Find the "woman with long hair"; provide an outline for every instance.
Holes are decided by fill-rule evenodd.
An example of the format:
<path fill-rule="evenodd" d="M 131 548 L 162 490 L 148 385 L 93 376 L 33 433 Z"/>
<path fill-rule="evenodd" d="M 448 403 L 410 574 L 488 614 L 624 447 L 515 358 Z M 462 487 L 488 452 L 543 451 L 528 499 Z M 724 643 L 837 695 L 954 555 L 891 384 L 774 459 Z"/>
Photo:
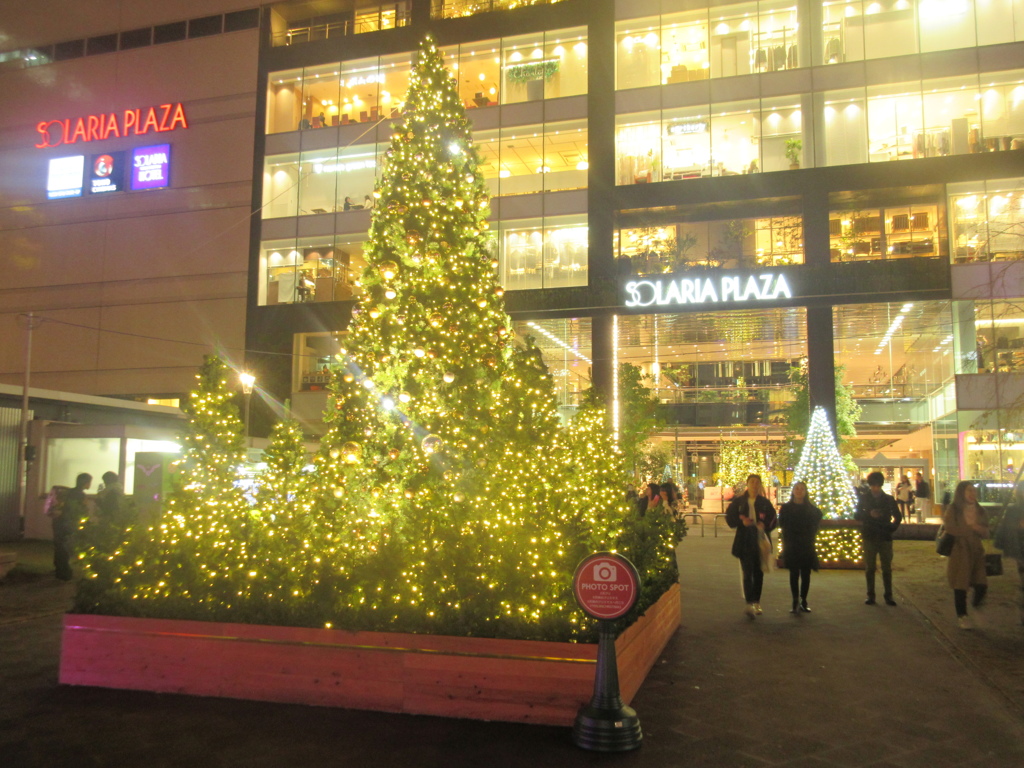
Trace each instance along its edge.
<path fill-rule="evenodd" d="M 760 475 L 750 474 L 747 479 L 745 491 L 732 499 L 726 512 L 726 521 L 730 528 L 737 529 L 731 553 L 740 560 L 743 592 L 746 603 L 746 613 L 751 619 L 763 612 L 760 603 L 764 572 L 770 568 L 771 549 L 770 532 L 776 527 L 777 517 L 775 509 L 767 497 Z"/>
<path fill-rule="evenodd" d="M 793 485 L 790 500 L 781 506 L 779 517 L 779 525 L 781 532 L 783 557 L 785 565 L 790 574 L 790 585 L 792 597 L 792 613 L 810 613 L 807 600 L 812 570 L 818 570 L 820 565 L 816 550 L 815 541 L 818 529 L 823 516 L 820 510 L 812 503 L 808 493 L 806 483 L 799 481 Z"/>
<path fill-rule="evenodd" d="M 947 580 L 954 593 L 954 602 L 959 624 L 962 629 L 971 629 L 967 608 L 967 591 L 972 587 L 974 591 L 972 604 L 976 609 L 983 604 L 987 589 L 983 540 L 989 533 L 987 514 L 977 500 L 977 491 L 970 481 L 962 481 L 956 487 L 951 504 L 944 510 L 943 519 L 944 530 L 955 537 L 954 546 L 947 563 Z"/>

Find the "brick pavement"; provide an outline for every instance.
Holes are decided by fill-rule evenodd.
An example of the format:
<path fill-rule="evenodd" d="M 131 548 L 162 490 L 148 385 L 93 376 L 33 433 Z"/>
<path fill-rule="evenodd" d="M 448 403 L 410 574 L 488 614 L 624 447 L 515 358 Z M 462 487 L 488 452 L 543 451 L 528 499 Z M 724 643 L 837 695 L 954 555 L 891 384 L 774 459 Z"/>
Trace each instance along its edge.
<path fill-rule="evenodd" d="M 897 543 L 897 608 L 863 606 L 863 576 L 855 572 L 821 572 L 812 581 L 810 615 L 790 616 L 786 571 L 767 576 L 763 615 L 753 622 L 742 615 L 738 570 L 728 551 L 728 538 L 691 538 L 680 546 L 684 623 L 634 702 L 644 728 L 644 745 L 633 754 L 603 755 L 584 752 L 570 744 L 568 729 L 489 723 L 57 686 L 60 614 L 70 602 L 71 588 L 41 574 L 23 574 L 0 589 L 0 765 L 11 768 L 79 766 L 366 766 L 559 766 L 680 766 L 822 768 L 829 766 L 899 766 L 904 768 L 981 765 L 998 768 L 1024 765 L 1024 721 L 1014 685 L 999 685 L 1005 670 L 1018 669 L 1024 633 L 1002 601 L 1012 599 L 1016 576 L 994 585 L 995 604 L 985 617 L 988 626 L 971 635 L 954 633 L 947 591 L 924 543 Z"/>

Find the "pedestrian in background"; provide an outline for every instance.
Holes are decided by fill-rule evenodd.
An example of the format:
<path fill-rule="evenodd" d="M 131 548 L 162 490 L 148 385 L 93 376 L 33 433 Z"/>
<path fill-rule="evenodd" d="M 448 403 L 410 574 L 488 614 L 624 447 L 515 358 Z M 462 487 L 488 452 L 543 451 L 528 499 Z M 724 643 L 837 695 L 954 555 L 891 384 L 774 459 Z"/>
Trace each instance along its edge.
<path fill-rule="evenodd" d="M 884 600 L 887 605 L 896 606 L 892 590 L 892 575 L 891 566 L 893 555 L 892 533 L 900 526 L 902 515 L 895 499 L 883 491 L 884 476 L 880 471 L 870 472 L 867 478 L 869 492 L 861 497 L 854 518 L 862 523 L 862 541 L 864 549 L 865 569 L 867 592 L 866 605 L 876 605 L 875 578 L 877 563 L 881 561 Z"/>
<path fill-rule="evenodd" d="M 974 592 L 972 602 L 973 607 L 978 608 L 984 604 L 987 588 L 983 539 L 989 534 L 987 513 L 977 501 L 976 487 L 969 481 L 962 481 L 956 486 L 952 501 L 943 514 L 945 532 L 955 537 L 954 546 L 947 563 L 947 579 L 954 592 L 954 601 L 957 618 L 961 629 L 972 629 L 967 608 L 967 591 L 973 587 Z"/>
<path fill-rule="evenodd" d="M 785 566 L 790 575 L 790 586 L 792 598 L 792 608 L 791 613 L 810 612 L 807 600 L 812 570 L 819 570 L 820 565 L 816 550 L 816 536 L 823 516 L 821 512 L 810 500 L 805 482 L 800 481 L 793 485 L 790 500 L 782 505 L 779 514 L 779 525 L 781 533 L 782 549 Z"/>
<path fill-rule="evenodd" d="M 1016 487 L 1014 498 L 1014 503 L 1007 508 L 994 536 L 994 546 L 1002 551 L 1004 555 L 1016 561 L 1021 590 L 1020 617 L 1022 625 L 1024 625 L 1024 482 Z"/>
<path fill-rule="evenodd" d="M 53 545 L 54 549 L 53 559 L 56 578 L 65 581 L 70 580 L 73 575 L 70 561 L 73 550 L 73 539 L 82 521 L 88 517 L 89 512 L 85 492 L 91 487 L 92 477 L 89 473 L 82 473 L 77 476 L 74 488 L 54 488 L 51 492 L 52 503 L 48 498 L 47 514 L 52 518 Z"/>
<path fill-rule="evenodd" d="M 726 521 L 730 528 L 736 529 L 731 555 L 739 559 L 741 567 L 743 595 L 747 605 L 745 611 L 751 619 L 763 612 L 760 604 L 764 573 L 770 569 L 771 547 L 770 532 L 776 527 L 777 517 L 776 510 L 766 496 L 761 477 L 755 473 L 747 477 L 746 491 L 733 497 L 726 512 Z"/>
<path fill-rule="evenodd" d="M 912 502 L 913 491 L 912 486 L 907 475 L 903 473 L 894 491 L 893 495 L 899 506 L 899 510 L 904 518 L 908 520 Z"/>
<path fill-rule="evenodd" d="M 924 478 L 921 472 L 917 472 L 914 494 L 916 515 L 918 523 L 924 523 L 931 514 L 932 507 L 931 492 L 930 484 Z"/>

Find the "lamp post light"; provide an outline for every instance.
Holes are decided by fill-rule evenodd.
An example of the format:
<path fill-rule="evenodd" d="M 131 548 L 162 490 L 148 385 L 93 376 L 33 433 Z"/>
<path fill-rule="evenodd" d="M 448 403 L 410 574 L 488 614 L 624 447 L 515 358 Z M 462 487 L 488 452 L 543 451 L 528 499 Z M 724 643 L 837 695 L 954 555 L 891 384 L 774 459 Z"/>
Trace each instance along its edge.
<path fill-rule="evenodd" d="M 239 374 L 239 378 L 245 398 L 245 416 L 244 420 L 245 436 L 245 440 L 247 452 L 251 448 L 249 431 L 250 429 L 250 410 L 251 396 L 255 382 L 255 376 L 247 372 L 243 372 Z"/>

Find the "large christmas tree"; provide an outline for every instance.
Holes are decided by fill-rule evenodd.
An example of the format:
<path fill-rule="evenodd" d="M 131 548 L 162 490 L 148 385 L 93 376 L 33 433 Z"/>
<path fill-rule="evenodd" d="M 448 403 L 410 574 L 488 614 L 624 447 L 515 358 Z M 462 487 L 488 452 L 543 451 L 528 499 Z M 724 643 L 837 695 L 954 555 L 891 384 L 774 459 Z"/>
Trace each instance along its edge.
<path fill-rule="evenodd" d="M 620 548 L 634 558 L 643 578 L 641 610 L 676 579 L 673 528 L 660 519 L 631 519 L 625 495 L 626 471 L 603 408 L 591 403 L 567 428 L 560 423 L 550 375 L 531 339 L 515 341 L 496 274 L 487 223 L 488 201 L 465 112 L 435 44 L 429 38 L 420 48 L 404 107 L 377 186 L 360 301 L 338 360 L 344 365 L 333 381 L 325 434 L 311 472 L 304 472 L 301 440 L 294 425 L 278 426 L 268 458 L 269 472 L 251 510 L 216 472 L 206 490 L 196 476 L 198 497 L 174 501 L 162 520 L 154 554 L 124 568 L 125 582 L 134 585 L 127 610 L 148 615 L 168 615 L 158 599 L 187 594 L 210 566 L 186 573 L 184 561 L 211 564 L 235 581 L 215 596 L 208 615 L 246 621 L 316 624 L 349 628 L 556 639 L 583 637 L 592 625 L 577 608 L 570 585 L 577 562 L 595 550 Z M 206 543 L 201 553 L 189 541 L 181 555 L 174 551 L 183 537 L 196 535 Z M 220 423 L 191 425 L 218 434 Z M 197 434 L 188 456 L 209 437 Z M 225 518 L 233 534 L 218 527 Z M 205 409 L 202 393 L 194 407 Z"/>

